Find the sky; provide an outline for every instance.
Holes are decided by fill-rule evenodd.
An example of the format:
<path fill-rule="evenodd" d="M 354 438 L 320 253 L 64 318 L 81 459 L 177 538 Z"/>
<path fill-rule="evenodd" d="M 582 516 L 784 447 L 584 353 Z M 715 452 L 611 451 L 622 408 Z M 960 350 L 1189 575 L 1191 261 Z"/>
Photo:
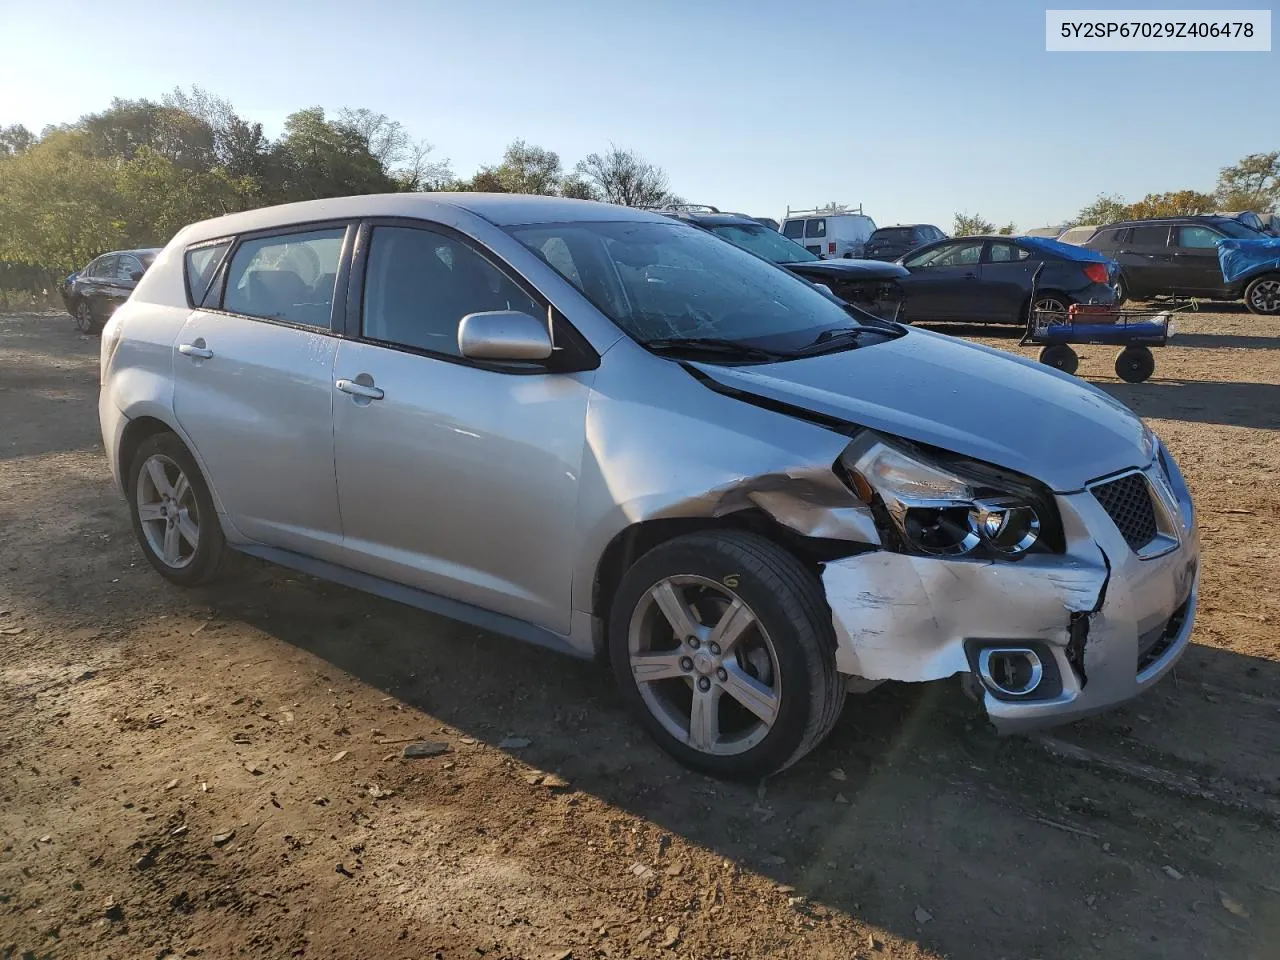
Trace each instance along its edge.
<path fill-rule="evenodd" d="M 464 176 L 499 160 L 505 145 L 517 138 L 557 151 L 566 167 L 613 144 L 634 149 L 666 170 L 673 190 L 688 200 L 779 219 L 785 209 L 837 202 L 862 206 L 879 224 L 930 222 L 948 231 L 957 210 L 1025 228 L 1060 223 L 1104 191 L 1133 200 L 1151 191 L 1213 188 L 1219 169 L 1248 154 L 1280 149 L 1274 102 L 1280 83 L 1280 53 L 1046 53 L 1045 7 L 1067 8 L 1065 0 L 870 0 L 785 4 L 763 0 L 489 0 L 466 2 L 391 0 L 221 0 L 216 4 L 133 0 L 103 19 L 99 3 L 0 0 L 0 125 L 19 122 L 34 130 L 106 108 L 112 96 L 157 98 L 177 85 L 200 85 L 277 134 L 287 114 L 306 106 L 371 108 L 400 121 Z M 1196 8 L 1244 8 L 1249 3 L 1196 0 Z M 1112 5 L 1095 0 L 1088 7 L 1159 8 L 1139 0 Z"/>

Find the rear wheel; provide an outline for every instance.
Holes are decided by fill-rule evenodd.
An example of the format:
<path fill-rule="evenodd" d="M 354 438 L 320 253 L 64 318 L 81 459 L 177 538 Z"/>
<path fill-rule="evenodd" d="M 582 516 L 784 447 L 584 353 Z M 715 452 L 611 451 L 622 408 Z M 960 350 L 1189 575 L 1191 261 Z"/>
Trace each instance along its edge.
<path fill-rule="evenodd" d="M 835 635 L 819 582 L 797 559 L 761 536 L 733 531 L 687 535 L 662 544 L 638 560 L 622 579 L 610 616 L 609 642 L 612 664 L 624 697 L 653 738 L 680 762 L 711 775 L 734 778 L 763 777 L 798 761 L 828 735 L 839 715 L 846 691 L 834 663 Z"/>
<path fill-rule="evenodd" d="M 1129 346 L 1120 351 L 1115 362 L 1115 372 L 1123 380 L 1130 383 L 1138 383 L 1146 381 L 1152 374 L 1155 368 L 1154 356 L 1149 348 L 1144 346 Z"/>
<path fill-rule="evenodd" d="M 1079 358 L 1075 351 L 1068 344 L 1052 344 L 1044 347 L 1039 354 L 1039 361 L 1043 364 L 1048 365 L 1069 374 L 1074 374 L 1078 368 Z"/>
<path fill-rule="evenodd" d="M 1246 287 L 1244 299 L 1247 307 L 1253 313 L 1263 315 L 1271 315 L 1280 314 L 1280 275 L 1270 274 L 1255 279 Z"/>
<path fill-rule="evenodd" d="M 1122 275 L 1117 277 L 1112 285 L 1115 301 L 1117 305 L 1122 304 L 1128 299 L 1129 293 L 1126 283 Z"/>
<path fill-rule="evenodd" d="M 1047 320 L 1054 323 L 1066 322 L 1069 304 L 1065 298 L 1057 295 L 1042 295 L 1037 297 L 1034 307 L 1037 315 L 1037 320 Z"/>
<path fill-rule="evenodd" d="M 103 326 L 96 316 L 91 303 L 87 298 L 81 298 L 76 305 L 74 316 L 77 329 L 86 334 L 99 333 Z"/>
<path fill-rule="evenodd" d="M 178 585 L 193 586 L 215 578 L 225 550 L 225 542 L 211 494 L 192 455 L 173 433 L 160 433 L 147 438 L 139 446 L 128 469 L 128 496 L 134 533 L 149 562 L 165 578 Z"/>

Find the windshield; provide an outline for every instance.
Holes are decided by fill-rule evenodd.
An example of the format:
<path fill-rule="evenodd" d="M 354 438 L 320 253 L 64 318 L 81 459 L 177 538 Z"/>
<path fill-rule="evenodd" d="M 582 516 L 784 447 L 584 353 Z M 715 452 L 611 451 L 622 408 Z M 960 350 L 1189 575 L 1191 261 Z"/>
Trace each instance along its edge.
<path fill-rule="evenodd" d="M 712 232 L 731 243 L 774 263 L 817 262 L 820 258 L 776 231 L 760 225 L 732 224 L 723 224 L 710 227 Z"/>
<path fill-rule="evenodd" d="M 1215 223 L 1215 226 L 1225 234 L 1230 237 L 1241 239 L 1256 239 L 1260 236 L 1259 232 L 1235 220 L 1224 220 Z"/>
<path fill-rule="evenodd" d="M 711 338 L 781 351 L 807 346 L 826 331 L 860 326 L 854 315 L 808 282 L 698 228 L 674 222 L 571 222 L 524 225 L 508 228 L 511 234 L 575 285 L 598 308 L 636 340 L 644 343 L 675 338 Z"/>

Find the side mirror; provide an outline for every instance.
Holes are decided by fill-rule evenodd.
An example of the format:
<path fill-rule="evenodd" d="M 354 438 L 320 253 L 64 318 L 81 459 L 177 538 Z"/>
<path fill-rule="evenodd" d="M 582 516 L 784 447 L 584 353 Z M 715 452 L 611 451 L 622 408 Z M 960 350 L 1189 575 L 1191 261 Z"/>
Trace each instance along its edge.
<path fill-rule="evenodd" d="M 144 275 L 142 271 L 133 271 L 130 275 L 132 281 L 136 283 L 140 281 Z"/>
<path fill-rule="evenodd" d="M 553 346 L 547 321 L 522 312 L 512 311 L 476 312 L 463 317 L 459 325 L 458 336 L 459 350 L 462 356 L 470 359 L 498 361 L 534 361 L 545 360 L 552 356 Z"/>

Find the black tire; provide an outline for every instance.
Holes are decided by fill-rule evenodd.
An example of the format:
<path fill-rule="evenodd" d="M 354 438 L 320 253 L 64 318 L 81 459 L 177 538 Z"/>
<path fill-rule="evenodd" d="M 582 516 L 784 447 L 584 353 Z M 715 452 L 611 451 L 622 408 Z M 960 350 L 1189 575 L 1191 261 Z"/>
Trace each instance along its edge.
<path fill-rule="evenodd" d="M 828 606 L 818 579 L 793 556 L 763 537 L 738 531 L 719 531 L 682 536 L 662 544 L 640 558 L 624 575 L 613 602 L 608 635 L 610 659 L 623 696 L 644 727 L 663 749 L 687 766 L 710 775 L 734 779 L 760 778 L 790 766 L 811 751 L 830 733 L 840 714 L 845 698 L 845 683 L 835 666 L 836 639 Z M 628 634 L 634 611 L 650 590 L 664 578 L 692 574 L 720 584 L 732 584 L 732 592 L 750 608 L 773 642 L 782 686 L 777 715 L 765 738 L 746 751 L 730 755 L 715 755 L 697 750 L 673 736 L 645 705 L 630 665 Z"/>
<path fill-rule="evenodd" d="M 1120 305 L 1127 301 L 1129 297 L 1129 291 L 1126 281 L 1122 275 L 1117 277 L 1113 285 L 1113 292 L 1115 296 L 1115 304 Z"/>
<path fill-rule="evenodd" d="M 83 333 L 89 335 L 100 333 L 104 324 L 94 309 L 91 301 L 87 298 L 81 297 L 77 302 L 72 316 L 75 320 L 77 329 Z"/>
<path fill-rule="evenodd" d="M 146 558 L 159 573 L 171 582 L 183 586 L 194 586 L 209 582 L 216 578 L 227 550 L 212 496 L 194 458 L 176 435 L 163 431 L 146 438 L 139 446 L 127 468 L 126 482 L 131 521 L 135 536 Z M 177 466 L 188 481 L 196 509 L 199 534 L 195 548 L 181 567 L 170 566 L 155 550 L 143 529 L 143 522 L 139 516 L 138 489 L 148 461 L 156 455 L 167 459 Z"/>
<path fill-rule="evenodd" d="M 1039 355 L 1039 362 L 1057 369 L 1069 374 L 1074 374 L 1078 368 L 1079 358 L 1075 351 L 1068 344 L 1051 344 L 1043 347 Z"/>
<path fill-rule="evenodd" d="M 1275 315 L 1280 314 L 1280 274 L 1265 274 L 1254 279 L 1246 286 L 1244 294 L 1244 301 L 1248 310 L 1253 313 L 1260 315 Z"/>
<path fill-rule="evenodd" d="M 1146 381 L 1152 374 L 1155 368 L 1154 356 L 1149 348 L 1144 346 L 1131 346 L 1125 348 L 1118 353 L 1115 363 L 1115 373 L 1123 380 L 1130 383 L 1138 383 Z"/>

